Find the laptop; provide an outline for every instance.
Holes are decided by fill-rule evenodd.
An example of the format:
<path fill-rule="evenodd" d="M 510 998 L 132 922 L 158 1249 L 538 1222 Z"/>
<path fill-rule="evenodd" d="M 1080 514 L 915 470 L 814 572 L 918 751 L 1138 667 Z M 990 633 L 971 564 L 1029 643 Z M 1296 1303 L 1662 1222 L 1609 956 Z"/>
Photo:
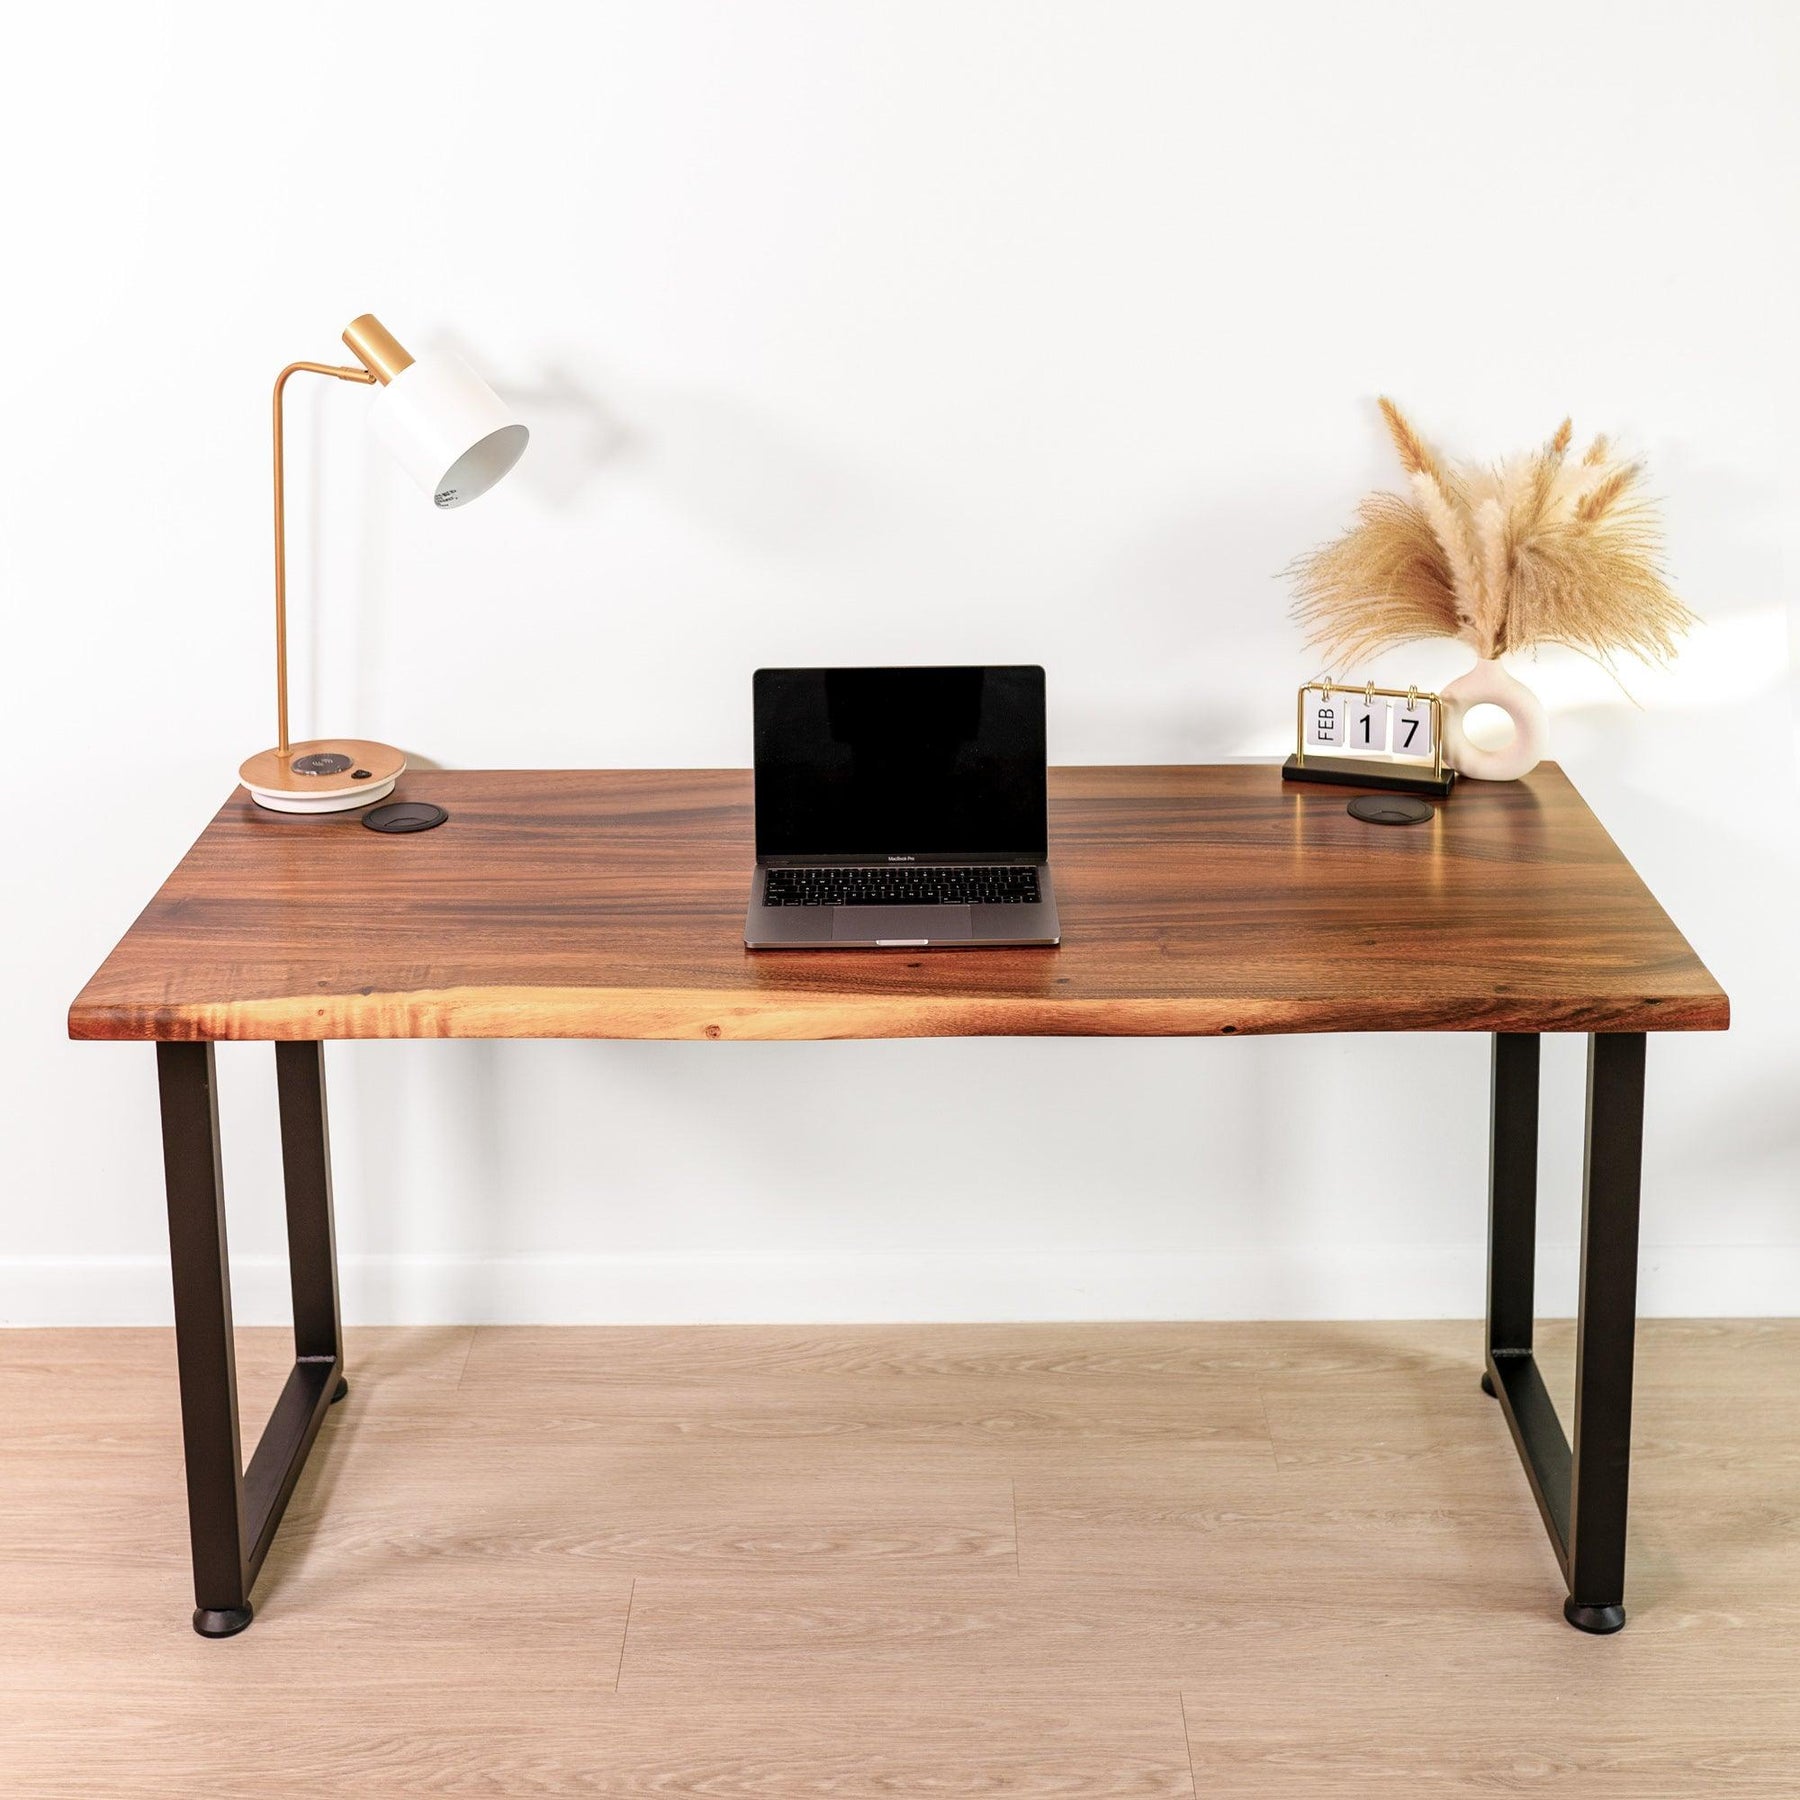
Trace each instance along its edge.
<path fill-rule="evenodd" d="M 1048 866 L 1044 674 L 1039 666 L 762 669 L 753 676 L 756 865 L 745 931 L 749 949 L 903 949 L 1058 944 L 1060 933 Z"/>

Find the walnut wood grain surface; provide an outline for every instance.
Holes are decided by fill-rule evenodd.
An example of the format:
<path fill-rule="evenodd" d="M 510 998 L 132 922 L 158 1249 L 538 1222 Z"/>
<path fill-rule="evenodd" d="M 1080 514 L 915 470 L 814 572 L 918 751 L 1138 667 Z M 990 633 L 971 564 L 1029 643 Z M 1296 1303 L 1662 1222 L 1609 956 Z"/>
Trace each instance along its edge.
<path fill-rule="evenodd" d="M 380 836 L 351 814 L 306 819 L 266 813 L 236 791 L 70 1009 L 71 1036 L 92 1039 L 305 1039 L 463 1036 L 772 1039 L 1010 1034 L 1142 1035 L 1385 1030 L 1545 1031 L 1723 1029 L 1727 998 L 1556 766 L 1512 784 L 1465 783 L 1429 825 L 1389 829 L 1349 818 L 1345 790 L 1284 785 L 1273 765 L 1073 768 L 1051 772 L 1051 857 L 1065 940 L 1059 950 L 746 952 L 741 937 L 752 862 L 751 776 L 745 771 L 415 772 L 395 792 L 445 805 L 450 822 L 425 835 Z"/>

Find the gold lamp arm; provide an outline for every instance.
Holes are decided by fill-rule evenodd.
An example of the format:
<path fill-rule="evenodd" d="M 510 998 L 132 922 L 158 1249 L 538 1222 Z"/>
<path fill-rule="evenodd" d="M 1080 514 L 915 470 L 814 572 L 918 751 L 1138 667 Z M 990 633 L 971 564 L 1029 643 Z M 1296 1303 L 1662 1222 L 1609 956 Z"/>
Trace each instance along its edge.
<path fill-rule="evenodd" d="M 283 394 L 289 377 L 301 371 L 371 385 L 377 381 L 377 375 L 368 368 L 338 366 L 298 360 L 284 368 L 275 381 L 273 392 L 273 456 L 276 670 L 278 713 L 278 755 L 284 762 L 290 754 L 288 715 L 286 627 Z"/>

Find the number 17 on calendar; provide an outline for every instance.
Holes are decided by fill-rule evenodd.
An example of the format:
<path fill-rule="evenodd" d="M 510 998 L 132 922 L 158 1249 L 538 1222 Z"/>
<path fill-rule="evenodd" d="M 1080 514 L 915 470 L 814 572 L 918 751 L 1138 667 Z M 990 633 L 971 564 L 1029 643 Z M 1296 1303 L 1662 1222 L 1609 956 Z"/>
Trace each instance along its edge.
<path fill-rule="evenodd" d="M 1431 757 L 1433 752 L 1432 708 L 1427 700 L 1415 694 L 1409 697 L 1359 694 L 1351 699 L 1345 711 L 1345 744 L 1349 749 L 1411 757 Z"/>

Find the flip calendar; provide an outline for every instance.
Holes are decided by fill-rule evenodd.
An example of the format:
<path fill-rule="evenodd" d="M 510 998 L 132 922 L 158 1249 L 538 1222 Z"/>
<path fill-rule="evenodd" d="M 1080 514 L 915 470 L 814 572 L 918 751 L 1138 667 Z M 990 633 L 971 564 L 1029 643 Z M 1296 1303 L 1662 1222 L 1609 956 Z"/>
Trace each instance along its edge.
<path fill-rule="evenodd" d="M 1443 765 L 1441 697 L 1413 686 L 1405 690 L 1325 681 L 1303 684 L 1297 695 L 1296 751 L 1284 764 L 1284 778 L 1448 796 L 1456 774 Z"/>

